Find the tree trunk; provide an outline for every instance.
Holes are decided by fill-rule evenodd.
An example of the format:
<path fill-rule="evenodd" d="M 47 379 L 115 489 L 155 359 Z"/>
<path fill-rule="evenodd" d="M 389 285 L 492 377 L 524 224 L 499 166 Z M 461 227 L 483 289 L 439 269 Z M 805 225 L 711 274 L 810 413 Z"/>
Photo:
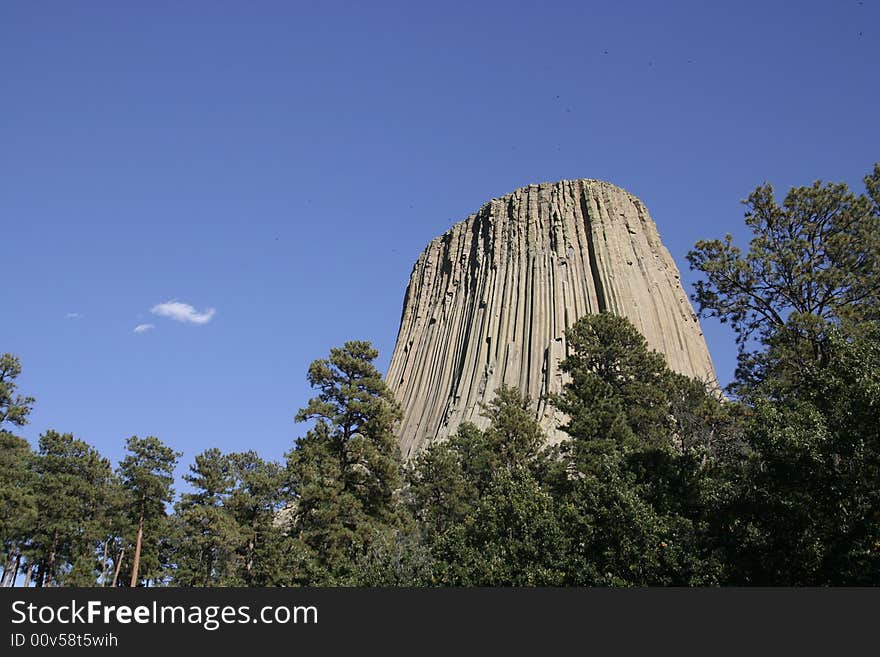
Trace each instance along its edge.
<path fill-rule="evenodd" d="M 3 568 L 2 577 L 0 577 L 0 588 L 4 587 L 10 562 L 10 558 L 8 556 L 4 563 Z"/>
<path fill-rule="evenodd" d="M 143 511 L 141 513 L 138 526 L 138 530 L 134 556 L 130 587 L 134 587 L 137 586 L 139 565 L 141 550 L 143 533 L 144 517 Z"/>
<path fill-rule="evenodd" d="M 113 578 L 111 586 L 114 588 L 117 586 L 117 582 L 121 567 L 124 558 L 125 552 L 124 547 L 120 552 L 118 559 L 117 559 Z"/>
<path fill-rule="evenodd" d="M 27 566 L 25 580 L 23 586 L 24 588 L 28 588 L 31 582 L 32 576 L 36 567 L 34 564 L 29 563 Z"/>
<path fill-rule="evenodd" d="M 251 537 L 248 543 L 248 549 L 247 554 L 248 554 L 246 566 L 246 581 L 249 586 L 251 584 L 253 576 L 252 572 L 254 563 L 255 541 L 255 534 L 251 536 Z"/>
<path fill-rule="evenodd" d="M 11 572 L 11 576 L 7 586 L 14 587 L 18 574 L 21 562 L 22 556 L 21 552 L 19 551 L 16 557 L 15 563 L 13 568 Z"/>
<path fill-rule="evenodd" d="M 50 586 L 53 578 L 58 540 L 58 530 L 56 529 L 53 535 L 53 540 L 46 568 L 45 578 L 41 584 L 46 587 Z"/>
<path fill-rule="evenodd" d="M 104 543 L 102 563 L 101 587 L 106 587 L 106 583 L 108 572 L 107 573 L 108 563 L 108 552 L 109 540 L 105 540 Z"/>

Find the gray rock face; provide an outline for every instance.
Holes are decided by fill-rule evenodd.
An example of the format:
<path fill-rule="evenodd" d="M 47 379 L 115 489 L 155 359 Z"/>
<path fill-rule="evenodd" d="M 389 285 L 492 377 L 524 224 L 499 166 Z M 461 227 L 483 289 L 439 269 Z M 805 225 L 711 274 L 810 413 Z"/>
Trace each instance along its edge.
<path fill-rule="evenodd" d="M 406 294 L 398 337 L 386 379 L 403 408 L 404 416 L 399 428 L 400 452 L 409 458 L 430 443 L 453 434 L 464 420 L 485 427 L 480 404 L 489 400 L 501 383 L 514 386 L 534 399 L 535 414 L 552 440 L 563 436 L 556 428 L 565 419 L 540 397 L 561 390 L 564 380 L 558 364 L 567 355 L 564 331 L 583 315 L 606 310 L 629 318 L 656 350 L 664 354 L 672 370 L 704 380 L 715 381 L 714 369 L 697 318 L 680 283 L 680 274 L 644 205 L 625 190 L 605 182 L 584 179 L 528 186 L 492 201 L 430 243 L 415 263 Z"/>

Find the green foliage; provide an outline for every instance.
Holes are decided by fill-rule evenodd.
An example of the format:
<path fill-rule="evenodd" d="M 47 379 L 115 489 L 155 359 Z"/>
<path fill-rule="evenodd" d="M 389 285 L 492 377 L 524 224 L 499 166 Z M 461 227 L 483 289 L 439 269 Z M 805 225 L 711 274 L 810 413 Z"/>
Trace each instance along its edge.
<path fill-rule="evenodd" d="M 332 349 L 329 359 L 315 361 L 309 368 L 308 380 L 320 392 L 296 416 L 297 421 L 315 420 L 314 426 L 288 454 L 288 470 L 295 496 L 292 512 L 291 534 L 302 543 L 302 552 L 311 552 L 314 557 L 312 568 L 319 583 L 341 582 L 350 574 L 353 558 L 389 529 L 403 523 L 398 495 L 401 484 L 399 453 L 393 427 L 401 414 L 396 402 L 372 362 L 379 354 L 366 342 L 347 342 L 344 347 Z"/>
<path fill-rule="evenodd" d="M 545 456 L 539 451 L 544 439 L 531 408 L 531 402 L 513 389 L 502 387 L 482 411 L 491 424 L 484 432 L 467 422 L 446 442 L 434 445 L 419 455 L 409 473 L 408 503 L 421 531 L 423 543 L 409 553 L 423 555 L 428 548 L 433 559 L 431 582 L 440 585 L 551 585 L 563 581 L 557 562 L 563 548 L 553 498 L 536 477 L 536 473 L 546 470 Z"/>
<path fill-rule="evenodd" d="M 725 240 L 701 240 L 687 256 L 691 266 L 706 277 L 696 283 L 694 298 L 701 314 L 731 322 L 743 353 L 741 377 L 749 383 L 761 366 L 761 358 L 747 355 L 745 347 L 754 334 L 765 344 L 795 342 L 791 347 L 805 364 L 806 359 L 822 360 L 827 326 L 845 321 L 856 322 L 880 318 L 880 214 L 877 198 L 880 187 L 880 163 L 865 179 L 867 194 L 855 196 L 846 185 L 816 182 L 811 186 L 791 189 L 780 206 L 775 199 L 773 188 L 768 184 L 760 185 L 744 202 L 748 208 L 745 220 L 753 235 L 748 252 L 744 254 L 727 234 Z"/>
<path fill-rule="evenodd" d="M 527 465 L 535 460 L 544 444 L 545 437 L 533 413 L 531 400 L 521 396 L 518 390 L 503 385 L 497 389 L 493 398 L 483 409 L 483 414 L 491 423 L 485 434 L 490 452 L 497 455 L 502 465 L 509 468 Z"/>
<path fill-rule="evenodd" d="M 33 532 L 37 515 L 33 455 L 28 442 L 0 429 L 0 550 L 3 556 L 3 563 L 10 565 L 26 546 L 27 541 Z"/>
<path fill-rule="evenodd" d="M 707 386 L 670 371 L 661 355 L 648 349 L 647 343 L 627 319 L 606 313 L 582 318 L 567 333 L 571 353 L 561 367 L 571 378 L 554 403 L 571 418 L 563 428 L 571 440 L 560 448 L 568 464 L 565 478 L 554 482 L 568 542 L 569 575 L 575 582 L 605 585 L 683 585 L 716 583 L 721 575 L 713 549 L 706 537 L 708 508 L 702 503 L 713 482 L 713 464 L 716 458 L 717 432 L 725 432 L 723 405 Z"/>
<path fill-rule="evenodd" d="M 254 451 L 231 454 L 229 458 L 233 480 L 233 487 L 225 505 L 238 527 L 238 543 L 236 548 L 235 575 L 231 583 L 238 585 L 257 586 L 276 585 L 287 581 L 292 554 L 285 545 L 286 536 L 276 519 L 285 499 L 286 472 L 279 464 L 262 460 Z"/>
<path fill-rule="evenodd" d="M 671 390 L 675 376 L 667 369 L 662 355 L 648 349 L 646 341 L 626 319 L 607 313 L 582 318 L 566 334 L 571 355 L 562 362 L 561 369 L 571 377 L 562 394 L 555 398 L 554 404 L 571 418 L 563 430 L 576 438 L 572 446 L 583 465 L 592 460 L 595 454 L 633 448 L 647 443 L 661 443 L 668 435 L 670 427 Z"/>
<path fill-rule="evenodd" d="M 238 527 L 224 503 L 231 491 L 233 480 L 229 460 L 218 449 L 214 448 L 197 455 L 188 475 L 183 478 L 192 485 L 196 492 L 183 494 L 175 509 L 175 520 L 178 524 L 175 579 L 181 586 L 209 586 L 219 584 L 228 578 L 233 554 L 238 541 Z"/>
<path fill-rule="evenodd" d="M 224 455 L 218 449 L 210 449 L 198 456 L 186 478 L 196 492 L 184 494 L 176 506 L 174 519 L 176 528 L 172 543 L 173 584 L 183 586 L 268 586 L 291 582 L 291 571 L 297 563 L 297 552 L 278 519 L 282 506 L 286 473 L 277 463 L 263 461 L 254 451 Z"/>
<path fill-rule="evenodd" d="M 865 180 L 867 195 L 855 196 L 843 185 L 820 184 L 792 189 L 781 207 L 776 204 L 769 184 L 758 188 L 750 197 L 746 221 L 755 236 L 745 257 L 729 242 L 701 242 L 688 258 L 707 278 L 697 284 L 696 300 L 702 313 L 732 322 L 743 350 L 734 388 L 743 401 L 740 457 L 730 454 L 723 465 L 723 485 L 718 487 L 713 532 L 727 564 L 730 583 L 808 585 L 877 584 L 880 571 L 880 459 L 878 395 L 878 310 L 880 251 L 880 163 Z M 743 348 L 752 333 L 760 338 L 761 350 L 747 354 Z"/>
<path fill-rule="evenodd" d="M 446 585 L 487 586 L 550 586 L 565 583 L 562 569 L 563 535 L 555 509 L 554 500 L 524 466 L 495 470 L 488 486 L 471 512 L 459 523 L 454 525 L 437 539 L 433 549 L 438 562 L 435 566 L 435 581 Z"/>
<path fill-rule="evenodd" d="M 39 448 L 33 463 L 34 467 L 37 519 L 29 540 L 32 556 L 39 564 L 38 585 L 54 584 L 63 580 L 67 565 L 78 565 L 76 571 L 78 583 L 95 583 L 97 564 L 95 548 L 101 534 L 99 521 L 112 474 L 109 462 L 84 441 L 76 439 L 70 434 L 47 431 L 39 438 Z"/>
<path fill-rule="evenodd" d="M 746 584 L 833 585 L 880 585 L 880 374 L 880 323 L 872 322 L 862 325 L 855 337 L 837 329 L 828 333 L 828 362 L 799 369 L 785 380 L 773 379 L 762 382 L 752 413 L 744 425 L 748 451 L 747 459 L 732 477 L 734 487 L 719 518 L 734 582 Z"/>
<path fill-rule="evenodd" d="M 21 373 L 20 361 L 15 355 L 5 353 L 0 356 L 0 429 L 5 421 L 16 426 L 25 425 L 32 406 L 35 398 L 21 396 L 16 393 L 17 387 L 15 380 Z"/>
<path fill-rule="evenodd" d="M 463 520 L 476 505 L 484 482 L 488 482 L 492 473 L 490 452 L 481 432 L 475 426 L 467 424 L 460 427 L 458 433 L 450 441 L 432 446 L 418 455 L 409 474 L 408 502 L 414 517 L 428 541 L 435 539 Z"/>
<path fill-rule="evenodd" d="M 393 530 L 382 533 L 375 537 L 366 550 L 355 556 L 346 585 L 366 587 L 421 587 L 430 586 L 435 583 L 434 574 L 435 561 L 428 545 L 423 542 L 417 532 Z"/>
<path fill-rule="evenodd" d="M 113 576 L 119 566 L 121 580 L 117 581 L 117 585 L 127 584 L 120 567 L 125 563 L 131 563 L 134 550 L 133 541 L 137 531 L 137 524 L 131 519 L 129 496 L 120 479 L 117 472 L 108 483 L 99 524 L 103 533 L 102 537 L 100 586 L 110 586 L 113 582 Z"/>

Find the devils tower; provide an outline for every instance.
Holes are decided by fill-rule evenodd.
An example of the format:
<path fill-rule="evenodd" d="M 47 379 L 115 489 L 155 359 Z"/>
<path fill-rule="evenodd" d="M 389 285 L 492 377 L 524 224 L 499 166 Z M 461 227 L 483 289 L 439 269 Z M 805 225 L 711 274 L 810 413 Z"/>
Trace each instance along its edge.
<path fill-rule="evenodd" d="M 415 262 L 405 297 L 398 337 L 386 379 L 405 413 L 398 432 L 402 454 L 408 458 L 433 441 L 450 436 L 464 420 L 485 427 L 480 404 L 489 400 L 501 383 L 514 386 L 534 400 L 534 413 L 551 438 L 561 437 L 557 429 L 562 418 L 541 397 L 560 390 L 564 380 L 558 364 L 566 357 L 565 330 L 583 315 L 607 311 L 627 317 L 644 335 L 650 347 L 664 354 L 671 369 L 702 380 L 715 381 L 714 369 L 696 316 L 681 285 L 679 272 L 644 204 L 632 194 L 607 182 L 581 179 L 530 185 L 493 200 L 431 242 Z"/>

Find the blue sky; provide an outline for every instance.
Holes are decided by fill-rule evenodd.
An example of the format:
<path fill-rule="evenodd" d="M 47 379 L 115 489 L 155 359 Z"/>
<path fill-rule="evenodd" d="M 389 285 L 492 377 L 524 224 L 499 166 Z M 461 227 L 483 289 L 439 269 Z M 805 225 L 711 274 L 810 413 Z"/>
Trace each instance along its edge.
<path fill-rule="evenodd" d="M 846 181 L 862 191 L 861 179 L 880 156 L 877 72 L 880 14 L 877 2 L 687 2 L 334 3 L 330 2 L 7 2 L 0 3 L 0 239 L 4 279 L 0 347 L 22 359 L 21 391 L 38 398 L 30 423 L 21 433 L 33 441 L 47 428 L 75 432 L 116 462 L 127 436 L 153 434 L 183 452 L 181 472 L 202 449 L 254 450 L 278 459 L 301 431 L 292 418 L 311 394 L 304 377 L 309 363 L 350 338 L 372 340 L 385 370 L 395 341 L 404 291 L 413 262 L 428 241 L 487 201 L 528 183 L 580 177 L 601 178 L 624 187 L 645 201 L 688 285 L 694 280 L 683 257 L 696 240 L 732 233 L 743 237 L 741 199 L 765 179 L 781 190 L 818 179 Z M 728 328 L 703 322 L 721 380 L 731 379 L 735 348 Z"/>

